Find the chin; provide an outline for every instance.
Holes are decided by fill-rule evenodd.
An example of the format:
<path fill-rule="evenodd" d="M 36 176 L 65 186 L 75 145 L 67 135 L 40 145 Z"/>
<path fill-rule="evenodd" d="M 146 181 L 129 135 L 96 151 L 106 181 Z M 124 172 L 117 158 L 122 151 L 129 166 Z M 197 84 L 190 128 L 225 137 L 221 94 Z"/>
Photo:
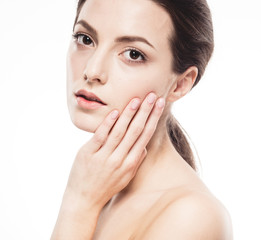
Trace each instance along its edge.
<path fill-rule="evenodd" d="M 73 104 L 68 101 L 67 100 L 67 105 L 69 114 L 72 122 L 77 128 L 90 133 L 94 133 L 96 130 L 100 125 L 106 116 L 107 115 L 107 111 L 105 110 L 95 110 L 85 111 L 79 108 Z"/>
<path fill-rule="evenodd" d="M 88 112 L 77 111 L 76 109 L 72 108 L 69 107 L 69 113 L 72 123 L 78 128 L 82 130 L 90 133 L 94 133 L 101 123 L 102 122 L 104 118 L 103 114 L 87 113 Z"/>
<path fill-rule="evenodd" d="M 86 115 L 81 114 L 79 115 L 71 115 L 71 120 L 74 125 L 78 128 L 82 130 L 90 133 L 94 133 L 99 126 L 101 122 L 99 119 L 90 116 L 86 114 Z"/>
<path fill-rule="evenodd" d="M 94 126 L 94 127 L 89 124 L 87 125 L 81 122 L 77 121 L 72 121 L 75 126 L 79 129 L 90 133 L 94 133 L 97 128 L 97 127 Z"/>

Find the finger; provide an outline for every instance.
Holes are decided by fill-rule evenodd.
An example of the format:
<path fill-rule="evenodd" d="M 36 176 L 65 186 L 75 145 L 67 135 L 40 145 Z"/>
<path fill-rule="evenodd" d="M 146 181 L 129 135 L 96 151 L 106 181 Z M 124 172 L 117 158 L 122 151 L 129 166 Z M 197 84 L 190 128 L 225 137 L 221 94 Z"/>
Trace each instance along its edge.
<path fill-rule="evenodd" d="M 142 152 L 140 159 L 139 157 L 137 163 L 134 165 L 136 165 L 134 171 L 134 175 L 135 175 L 140 166 L 145 159 L 147 155 L 147 150 L 145 147 Z"/>
<path fill-rule="evenodd" d="M 112 153 L 121 141 L 124 136 L 129 125 L 132 119 L 140 105 L 140 99 L 136 98 L 134 98 L 126 107 L 114 126 L 109 135 L 106 142 L 102 148 L 108 154 Z"/>
<path fill-rule="evenodd" d="M 142 152 L 141 156 L 138 160 L 135 167 L 134 174 L 135 176 L 137 171 L 138 170 L 142 163 L 145 159 L 147 155 L 147 150 L 145 147 Z"/>
<path fill-rule="evenodd" d="M 130 124 L 126 133 L 124 137 L 118 146 L 113 153 L 113 155 L 120 157 L 121 157 L 122 160 L 128 153 L 133 145 L 137 140 L 144 129 L 144 127 L 154 105 L 156 99 L 156 95 L 154 93 L 150 93 L 143 102 L 139 110 L 135 116 Z"/>
<path fill-rule="evenodd" d="M 147 155 L 147 151 L 146 148 L 144 148 L 141 154 L 131 161 L 128 165 L 124 167 L 123 177 L 122 180 L 128 182 L 130 182 L 136 174 L 141 165 L 145 159 Z M 126 180 L 123 179 L 125 178 Z"/>
<path fill-rule="evenodd" d="M 111 129 L 115 123 L 118 118 L 119 114 L 119 111 L 117 110 L 113 110 L 104 120 L 99 127 L 98 127 L 90 141 L 88 143 L 88 147 L 90 151 L 94 153 L 94 152 L 98 151 L 105 142 Z"/>
<path fill-rule="evenodd" d="M 164 108 L 165 104 L 165 100 L 163 98 L 159 98 L 161 99 L 158 99 L 152 112 L 149 118 L 143 131 L 138 140 L 137 140 L 128 154 L 128 156 L 126 160 L 126 164 L 133 159 L 135 159 L 136 156 L 140 154 L 147 145 L 151 139 L 155 131 L 159 120 Z"/>

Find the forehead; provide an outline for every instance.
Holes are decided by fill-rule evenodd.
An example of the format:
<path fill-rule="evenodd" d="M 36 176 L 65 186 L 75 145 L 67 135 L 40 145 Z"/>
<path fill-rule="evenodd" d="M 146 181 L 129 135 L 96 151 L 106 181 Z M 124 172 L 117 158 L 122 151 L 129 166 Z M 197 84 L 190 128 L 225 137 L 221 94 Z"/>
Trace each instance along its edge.
<path fill-rule="evenodd" d="M 132 35 L 137 35 L 145 38 L 149 38 L 156 45 L 162 43 L 165 39 L 167 42 L 173 31 L 171 19 L 167 12 L 161 7 L 152 1 L 148 0 L 87 0 L 83 6 L 78 18 L 78 20 L 85 20 L 99 32 L 105 31 L 110 32 L 111 36 Z"/>

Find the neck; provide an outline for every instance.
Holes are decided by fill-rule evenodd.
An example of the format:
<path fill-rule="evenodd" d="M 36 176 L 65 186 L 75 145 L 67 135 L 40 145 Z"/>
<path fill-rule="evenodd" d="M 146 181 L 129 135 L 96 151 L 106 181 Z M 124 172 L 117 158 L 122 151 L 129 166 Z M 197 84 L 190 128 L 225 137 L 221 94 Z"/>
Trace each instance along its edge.
<path fill-rule="evenodd" d="M 127 195 L 135 193 L 144 193 L 149 192 L 160 191 L 169 187 L 168 184 L 172 184 L 172 181 L 168 182 L 167 178 L 163 180 L 163 179 L 169 172 L 172 177 L 174 172 L 170 173 L 170 168 L 172 172 L 175 167 L 175 161 L 179 161 L 181 158 L 173 146 L 169 138 L 166 127 L 165 120 L 163 124 L 159 123 L 157 128 L 153 136 L 147 146 L 147 155 L 145 159 L 144 159 L 135 176 L 132 180 L 118 195 L 118 197 Z"/>

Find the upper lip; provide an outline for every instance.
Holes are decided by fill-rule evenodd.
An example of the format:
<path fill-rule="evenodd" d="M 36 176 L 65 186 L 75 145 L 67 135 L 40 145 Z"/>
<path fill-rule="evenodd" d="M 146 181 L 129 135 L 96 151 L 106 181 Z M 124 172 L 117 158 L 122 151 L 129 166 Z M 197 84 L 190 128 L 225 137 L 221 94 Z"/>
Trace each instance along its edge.
<path fill-rule="evenodd" d="M 82 97 L 90 101 L 95 101 L 100 103 L 106 105 L 100 98 L 93 93 L 87 91 L 83 89 L 80 90 L 75 93 L 76 98 L 77 97 Z"/>

